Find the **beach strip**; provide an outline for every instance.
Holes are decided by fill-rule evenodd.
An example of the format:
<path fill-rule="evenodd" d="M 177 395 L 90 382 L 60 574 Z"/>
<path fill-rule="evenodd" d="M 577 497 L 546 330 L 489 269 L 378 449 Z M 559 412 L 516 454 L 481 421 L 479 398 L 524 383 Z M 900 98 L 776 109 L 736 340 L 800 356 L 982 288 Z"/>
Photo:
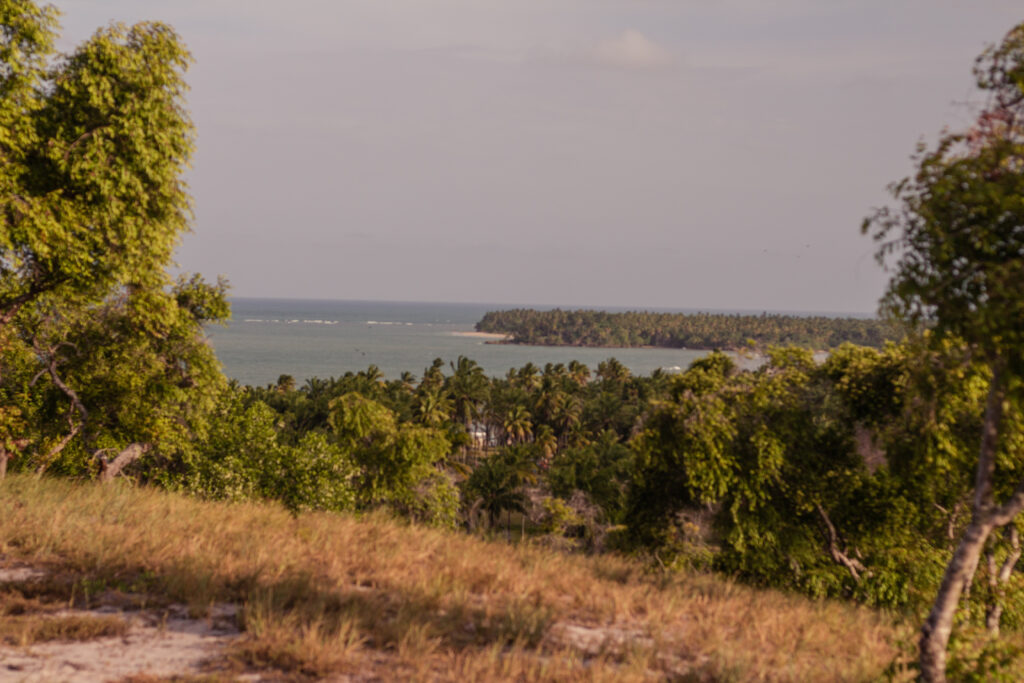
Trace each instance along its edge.
<path fill-rule="evenodd" d="M 469 337 L 485 339 L 500 340 L 511 339 L 513 335 L 500 333 L 492 333 L 472 331 L 457 331 L 452 333 L 452 335 L 457 336 Z"/>

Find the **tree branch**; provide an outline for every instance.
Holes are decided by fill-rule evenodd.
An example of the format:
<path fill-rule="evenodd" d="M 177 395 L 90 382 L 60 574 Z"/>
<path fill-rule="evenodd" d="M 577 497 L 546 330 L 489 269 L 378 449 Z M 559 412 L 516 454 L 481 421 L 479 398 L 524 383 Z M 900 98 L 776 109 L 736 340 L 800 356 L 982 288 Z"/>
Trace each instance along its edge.
<path fill-rule="evenodd" d="M 851 574 L 855 581 L 860 581 L 861 573 L 868 571 L 865 566 L 855 558 L 850 558 L 845 552 L 840 550 L 838 545 L 839 539 L 835 528 L 824 509 L 820 503 L 816 503 L 816 508 L 824 524 L 827 533 L 828 551 L 833 560 L 837 563 L 845 567 Z"/>
<path fill-rule="evenodd" d="M 991 589 L 990 603 L 986 611 L 986 629 L 994 635 L 998 635 L 1000 626 L 1001 615 L 1004 609 L 1005 591 L 1005 585 L 1022 554 L 1020 543 L 1019 532 L 1015 526 L 1009 526 L 1006 531 L 1011 548 L 1001 567 L 997 571 L 994 550 L 988 553 L 989 584 Z"/>
<path fill-rule="evenodd" d="M 43 458 L 41 463 L 36 470 L 36 475 L 42 477 L 49 465 L 56 457 L 81 430 L 84 423 L 80 422 L 78 425 L 72 425 L 71 431 L 61 439 L 62 440 L 48 452 Z"/>
<path fill-rule="evenodd" d="M 95 456 L 99 466 L 99 478 L 102 483 L 109 483 L 126 467 L 151 449 L 151 445 L 135 442 L 124 448 L 116 457 L 113 461 L 109 461 L 103 451 L 98 451 Z"/>
<path fill-rule="evenodd" d="M 62 380 L 56 370 L 57 360 L 56 356 L 50 355 L 47 370 L 54 384 L 70 399 L 73 406 L 80 414 L 83 422 L 88 418 L 88 411 L 82 403 L 75 391 Z"/>

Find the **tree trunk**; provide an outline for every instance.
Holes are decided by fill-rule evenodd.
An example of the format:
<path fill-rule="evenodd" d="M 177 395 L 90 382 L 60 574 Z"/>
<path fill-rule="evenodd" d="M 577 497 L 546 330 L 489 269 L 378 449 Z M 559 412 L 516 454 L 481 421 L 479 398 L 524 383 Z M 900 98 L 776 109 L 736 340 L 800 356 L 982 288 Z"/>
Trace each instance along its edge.
<path fill-rule="evenodd" d="M 127 466 L 149 451 L 151 447 L 149 444 L 136 443 L 132 443 L 122 450 L 113 461 L 108 461 L 105 455 L 101 453 L 97 455 L 97 460 L 99 467 L 99 478 L 101 483 L 109 483 Z"/>
<path fill-rule="evenodd" d="M 9 457 L 10 457 L 8 451 L 0 446 L 0 482 L 5 478 L 6 474 Z"/>
<path fill-rule="evenodd" d="M 994 636 L 998 636 L 999 632 L 1001 615 L 1004 608 L 1006 585 L 1022 553 L 1020 544 L 1019 533 L 1015 526 L 1010 525 L 1007 532 L 1010 548 L 1007 557 L 997 571 L 994 552 L 989 555 L 989 579 L 991 591 L 990 603 L 986 612 L 986 628 Z"/>
<path fill-rule="evenodd" d="M 1009 520 L 1004 520 L 1014 501 L 999 509 L 994 506 L 992 491 L 995 460 L 1004 408 L 1005 389 L 1002 362 L 995 362 L 993 366 L 983 423 L 976 478 L 971 520 L 948 565 L 931 611 L 921 631 L 919 646 L 921 677 L 926 683 L 945 683 L 946 654 L 954 617 L 960 598 L 972 580 L 987 538 L 997 523 L 1004 524 Z"/>
<path fill-rule="evenodd" d="M 972 519 L 948 565 L 936 599 L 928 618 L 923 627 L 919 647 L 922 680 L 928 683 L 945 683 L 946 652 L 955 613 L 964 588 L 973 576 L 980 558 L 986 540 L 993 527 L 983 520 Z"/>

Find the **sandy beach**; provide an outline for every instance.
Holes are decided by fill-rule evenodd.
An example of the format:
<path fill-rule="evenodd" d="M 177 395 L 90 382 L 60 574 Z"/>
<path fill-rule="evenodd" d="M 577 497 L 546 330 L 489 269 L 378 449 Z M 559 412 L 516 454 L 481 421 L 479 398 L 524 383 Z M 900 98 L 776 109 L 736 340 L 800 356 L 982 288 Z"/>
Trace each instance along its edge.
<path fill-rule="evenodd" d="M 478 338 L 484 339 L 499 340 L 510 339 L 511 335 L 499 333 L 491 333 L 472 331 L 467 332 L 453 332 L 453 336 L 458 336 Z"/>

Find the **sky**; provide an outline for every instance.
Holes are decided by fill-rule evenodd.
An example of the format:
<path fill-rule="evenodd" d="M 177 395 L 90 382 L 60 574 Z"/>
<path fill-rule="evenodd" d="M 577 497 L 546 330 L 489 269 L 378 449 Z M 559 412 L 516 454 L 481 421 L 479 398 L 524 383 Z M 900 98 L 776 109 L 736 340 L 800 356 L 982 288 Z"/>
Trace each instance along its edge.
<path fill-rule="evenodd" d="M 863 313 L 875 310 L 888 278 L 859 224 L 872 208 L 888 203 L 887 184 L 911 173 L 913 148 L 945 127 L 967 127 L 977 101 L 970 70 L 976 56 L 1024 18 L 1017 0 L 289 0 L 57 0 L 64 28 L 61 48 L 68 51 L 109 21 L 162 20 L 175 28 L 194 54 L 188 103 L 197 131 L 197 149 L 188 177 L 196 220 L 175 256 L 181 270 L 228 278 L 235 296 Z"/>

